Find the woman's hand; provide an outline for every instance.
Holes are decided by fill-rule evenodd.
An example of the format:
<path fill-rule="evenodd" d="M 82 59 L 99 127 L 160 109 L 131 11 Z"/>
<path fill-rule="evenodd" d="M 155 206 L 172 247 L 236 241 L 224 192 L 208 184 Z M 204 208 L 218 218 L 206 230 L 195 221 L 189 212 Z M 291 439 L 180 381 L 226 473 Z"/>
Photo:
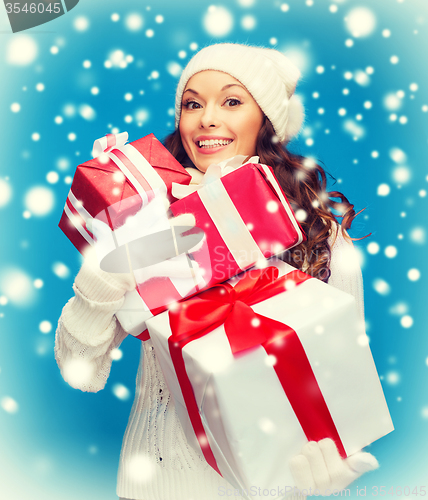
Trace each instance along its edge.
<path fill-rule="evenodd" d="M 293 458 L 290 462 L 290 469 L 296 482 L 296 486 L 300 491 L 319 490 L 320 494 L 324 496 L 329 496 L 335 490 L 341 490 L 343 489 L 366 472 L 377 469 L 379 465 L 375 457 L 369 453 L 363 452 L 358 452 L 345 459 L 342 459 L 333 440 L 327 438 L 317 442 L 313 441 L 306 444 L 303 448 L 301 454 Z"/>
<path fill-rule="evenodd" d="M 124 296 L 126 292 L 133 290 L 136 286 L 134 275 L 130 272 L 124 273 L 109 273 L 100 269 L 98 258 L 94 248 L 90 247 L 85 253 L 84 260 L 81 268 L 75 279 L 75 286 L 84 296 L 90 300 L 98 302 L 108 302 L 118 300 Z"/>
<path fill-rule="evenodd" d="M 156 271 L 160 271 L 159 276 L 167 276 L 171 267 L 169 260 L 179 256 L 191 250 L 195 251 L 202 242 L 204 234 L 202 230 L 194 231 L 190 234 L 184 234 L 195 227 L 195 218 L 193 214 L 182 214 L 176 217 L 170 217 L 168 213 L 169 204 L 167 199 L 159 195 L 135 214 L 127 217 L 124 223 L 113 231 L 104 221 L 96 219 L 88 219 L 85 226 L 95 237 L 95 249 L 98 256 L 99 265 L 102 270 L 112 274 L 116 274 L 139 271 L 148 268 L 145 274 L 153 276 Z"/>

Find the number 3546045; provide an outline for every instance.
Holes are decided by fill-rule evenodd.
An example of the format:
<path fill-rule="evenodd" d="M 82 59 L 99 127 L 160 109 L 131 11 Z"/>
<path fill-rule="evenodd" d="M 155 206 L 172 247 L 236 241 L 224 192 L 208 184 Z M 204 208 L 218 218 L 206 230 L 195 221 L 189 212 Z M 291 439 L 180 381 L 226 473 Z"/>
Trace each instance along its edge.
<path fill-rule="evenodd" d="M 41 14 L 46 12 L 51 13 L 57 14 L 61 13 L 61 3 L 51 3 L 47 4 L 43 3 L 23 3 L 25 4 L 17 3 L 6 3 L 6 9 L 8 14 L 28 13 L 31 14 L 37 13 Z"/>

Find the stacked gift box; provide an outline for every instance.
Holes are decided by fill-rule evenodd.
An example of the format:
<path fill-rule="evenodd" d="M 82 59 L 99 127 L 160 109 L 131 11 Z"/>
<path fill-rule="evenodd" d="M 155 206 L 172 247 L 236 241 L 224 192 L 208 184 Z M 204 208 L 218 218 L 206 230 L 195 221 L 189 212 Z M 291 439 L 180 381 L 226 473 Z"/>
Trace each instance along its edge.
<path fill-rule="evenodd" d="M 204 178 L 211 180 L 195 188 L 188 185 L 191 177 L 152 134 L 126 145 L 127 133 L 117 137 L 112 134 L 95 142 L 94 151 L 100 155 L 77 168 L 59 226 L 82 254 L 89 245 L 95 244 L 93 233 L 85 226 L 88 219 L 95 218 L 107 224 L 111 230 L 119 232 L 124 221 L 156 201 L 154 193 L 165 194 L 171 203 L 170 208 L 173 217 L 192 212 L 196 220 L 196 228 L 188 232 L 203 231 L 202 245 L 187 254 L 189 258 L 197 262 L 199 271 L 196 278 L 189 267 L 188 278 L 162 278 L 140 281 L 136 270 L 137 289 L 126 295 L 124 304 L 117 316 L 124 329 L 130 334 L 143 339 L 147 338 L 146 321 L 166 309 L 169 305 L 227 279 L 253 266 L 259 261 L 279 254 L 303 241 L 305 236 L 270 167 L 254 163 L 247 163 L 235 169 L 229 168 L 224 176 L 218 168 L 210 168 Z M 269 218 L 269 225 L 265 221 L 266 213 Z"/>
<path fill-rule="evenodd" d="M 101 155 L 78 167 L 60 224 L 61 228 L 80 252 L 95 241 L 85 224 L 87 218 L 100 218 L 114 233 L 129 215 L 137 213 L 160 192 L 168 196 L 173 217 L 192 212 L 197 224 L 189 233 L 203 231 L 202 242 L 185 255 L 198 263 L 199 275 L 180 280 L 157 278 L 138 283 L 135 291 L 129 293 L 117 317 L 127 332 L 153 344 L 188 441 L 212 467 L 234 486 L 248 491 L 252 483 L 268 489 L 283 484 L 294 485 L 286 460 L 298 454 L 306 441 L 331 437 L 344 458 L 394 430 L 361 320 L 353 297 L 297 270 L 274 257 L 304 241 L 304 235 L 271 169 L 252 160 L 237 168 L 214 166 L 209 168 L 200 186 L 189 186 L 190 176 L 152 135 L 129 144 L 109 134 L 96 148 Z"/>

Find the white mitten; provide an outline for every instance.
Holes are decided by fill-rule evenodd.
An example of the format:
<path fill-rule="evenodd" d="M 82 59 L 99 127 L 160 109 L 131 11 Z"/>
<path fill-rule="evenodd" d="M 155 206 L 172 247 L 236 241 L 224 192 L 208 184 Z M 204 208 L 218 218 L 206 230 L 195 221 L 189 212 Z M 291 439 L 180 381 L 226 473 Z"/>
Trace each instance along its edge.
<path fill-rule="evenodd" d="M 297 487 L 300 491 L 319 490 L 321 495 L 326 496 L 332 494 L 333 490 L 342 490 L 366 472 L 377 469 L 379 465 L 375 457 L 369 453 L 363 452 L 358 452 L 345 459 L 342 459 L 333 440 L 327 438 L 318 442 L 312 441 L 307 443 L 303 448 L 301 454 L 293 458 L 290 462 L 290 469 L 293 475 Z"/>
<path fill-rule="evenodd" d="M 183 255 L 169 259 L 150 266 L 145 267 L 139 270 L 136 274 L 138 277 L 138 283 L 142 283 L 152 278 L 160 277 L 175 278 L 188 278 L 192 276 L 196 277 L 199 272 L 199 266 L 197 262 L 187 258 Z"/>
<path fill-rule="evenodd" d="M 190 235 L 183 235 L 195 226 L 195 219 L 194 214 L 183 214 L 176 217 L 168 218 L 168 201 L 159 195 L 135 214 L 128 217 L 122 225 L 113 231 L 103 220 L 93 219 L 87 220 L 86 227 L 95 237 L 95 248 L 101 269 L 109 273 L 121 273 L 134 272 L 151 267 L 151 276 L 156 269 L 160 270 L 164 262 L 196 248 L 203 238 L 202 231 L 194 232 Z M 163 271 L 159 276 L 166 276 L 169 272 Z M 169 271 L 172 265 L 167 262 L 166 267 Z"/>
<path fill-rule="evenodd" d="M 82 294 L 87 298 L 96 302 L 110 302 L 118 300 L 123 297 L 126 292 L 134 289 L 136 285 L 135 279 L 132 273 L 109 273 L 100 269 L 97 256 L 93 248 L 89 248 L 85 253 L 84 260 L 81 268 L 75 279 L 75 285 Z"/>

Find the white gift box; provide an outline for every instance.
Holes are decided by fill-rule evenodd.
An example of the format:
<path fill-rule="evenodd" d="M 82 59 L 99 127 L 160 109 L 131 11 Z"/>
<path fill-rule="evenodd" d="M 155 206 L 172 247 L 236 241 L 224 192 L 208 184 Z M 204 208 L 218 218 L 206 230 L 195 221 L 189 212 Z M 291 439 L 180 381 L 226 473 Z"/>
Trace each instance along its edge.
<path fill-rule="evenodd" d="M 191 389 L 186 384 L 172 357 L 170 313 L 167 311 L 147 321 L 149 332 L 168 387 L 174 398 L 178 415 L 189 443 L 234 487 L 249 492 L 251 487 L 272 489 L 295 486 L 288 464 L 289 460 L 299 453 L 308 439 L 275 370 L 275 359 L 261 344 L 234 355 L 223 325 L 185 345 L 180 352 Z M 309 279 L 300 284 L 252 306 L 253 312 L 288 325 L 296 333 L 303 348 L 344 450 L 348 457 L 394 429 L 361 319 L 358 315 L 355 300 L 352 296 L 316 279 Z M 280 276 L 287 275 L 296 269 L 273 257 L 268 263 L 279 269 Z M 302 387 L 303 409 L 309 397 Z M 228 281 L 233 287 L 241 279 L 241 275 Z M 189 400 L 194 402 L 193 413 L 190 407 Z M 308 406 L 307 417 L 313 418 Z M 301 380 L 293 380 L 296 385 Z"/>

